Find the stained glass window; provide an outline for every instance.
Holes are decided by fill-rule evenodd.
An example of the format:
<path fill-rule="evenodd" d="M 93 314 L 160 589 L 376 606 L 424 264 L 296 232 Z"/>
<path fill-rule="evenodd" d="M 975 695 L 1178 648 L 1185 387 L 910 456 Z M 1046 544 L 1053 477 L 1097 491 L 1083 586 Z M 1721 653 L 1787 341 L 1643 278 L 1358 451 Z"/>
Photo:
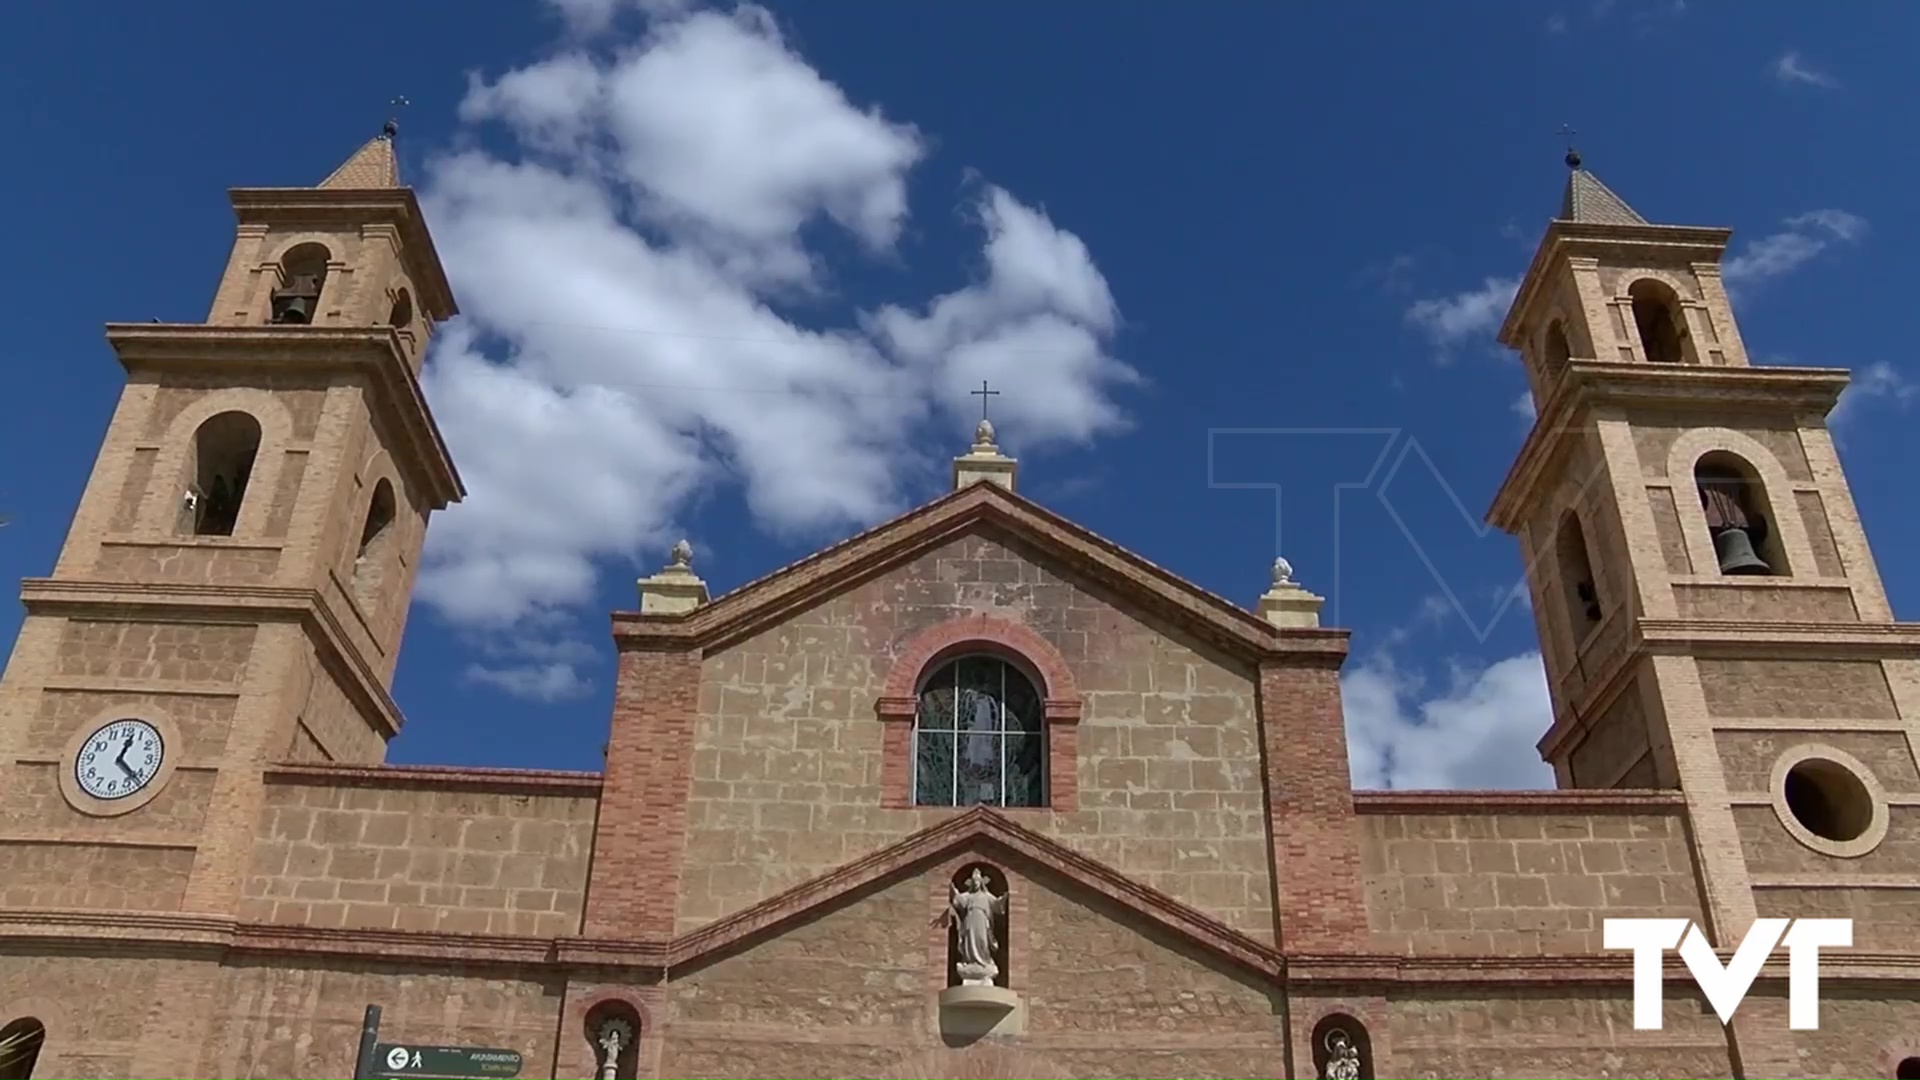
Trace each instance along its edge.
<path fill-rule="evenodd" d="M 973 656 L 952 661 L 940 668 L 921 690 L 915 724 L 914 797 L 915 805 L 963 807 L 976 805 L 1030 807 L 1045 806 L 1043 751 L 1044 737 L 1042 699 L 1029 679 L 1017 668 L 995 657 Z"/>

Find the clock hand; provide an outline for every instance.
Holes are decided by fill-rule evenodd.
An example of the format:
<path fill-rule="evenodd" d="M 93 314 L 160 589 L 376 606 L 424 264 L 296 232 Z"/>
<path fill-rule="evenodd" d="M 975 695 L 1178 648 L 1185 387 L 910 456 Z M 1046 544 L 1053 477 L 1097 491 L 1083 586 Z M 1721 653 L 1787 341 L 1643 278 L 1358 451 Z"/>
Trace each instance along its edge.
<path fill-rule="evenodd" d="M 116 758 L 116 763 L 130 776 L 137 776 L 136 772 L 124 761 L 125 755 L 130 749 L 134 741 L 134 735 L 128 735 L 125 740 Z"/>

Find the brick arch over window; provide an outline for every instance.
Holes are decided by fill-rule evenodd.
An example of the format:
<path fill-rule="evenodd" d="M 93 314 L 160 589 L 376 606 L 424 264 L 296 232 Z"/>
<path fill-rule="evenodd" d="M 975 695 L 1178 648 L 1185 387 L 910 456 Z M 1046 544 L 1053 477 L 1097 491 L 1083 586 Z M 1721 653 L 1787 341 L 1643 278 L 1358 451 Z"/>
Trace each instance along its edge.
<path fill-rule="evenodd" d="M 985 616 L 964 616 L 928 627 L 909 640 L 895 661 L 875 706 L 883 726 L 882 806 L 905 809 L 912 805 L 913 731 L 921 681 L 947 661 L 965 654 L 994 655 L 1030 672 L 1043 699 L 1048 799 L 1047 810 L 1070 811 L 1077 806 L 1077 727 L 1083 703 L 1072 671 L 1059 650 L 1030 628 L 1016 622 Z"/>

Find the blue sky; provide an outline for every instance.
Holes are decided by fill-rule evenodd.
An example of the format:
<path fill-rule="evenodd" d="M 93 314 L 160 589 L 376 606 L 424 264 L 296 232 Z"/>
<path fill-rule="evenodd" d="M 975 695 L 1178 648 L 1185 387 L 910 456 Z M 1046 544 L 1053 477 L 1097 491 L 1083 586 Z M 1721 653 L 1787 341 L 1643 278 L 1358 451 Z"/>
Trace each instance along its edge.
<path fill-rule="evenodd" d="M 306 21 L 206 0 L 192 5 L 17 5 L 0 16 L 0 144 L 15 148 L 0 191 L 14 211 L 0 475 L 0 577 L 48 573 L 122 382 L 102 322 L 202 319 L 233 235 L 226 187 L 314 184 L 370 135 L 403 93 L 402 168 L 421 193 L 467 317 L 437 340 L 427 389 L 474 496 L 436 521 L 395 689 L 409 725 L 391 749 L 394 762 L 597 768 L 611 694 L 606 619 L 683 534 L 716 594 L 940 492 L 978 412 L 965 389 L 992 378 L 1003 441 L 1022 458 L 1022 491 L 1203 586 L 1250 605 L 1278 549 L 1356 637 L 1346 681 L 1359 780 L 1370 786 L 1521 786 L 1547 782 L 1531 746 L 1549 721 L 1529 611 L 1505 600 L 1520 570 L 1516 544 L 1477 525 L 1525 432 L 1522 373 L 1491 336 L 1565 181 L 1558 127 L 1571 122 L 1589 167 L 1654 222 L 1733 226 L 1737 314 L 1751 353 L 1764 361 L 1854 368 L 1838 438 L 1897 612 L 1914 610 L 1920 518 L 1901 479 L 1914 450 L 1916 306 L 1902 290 L 1915 151 L 1903 110 L 1920 89 L 1906 48 L 1920 33 L 1920 7 L 1850 4 L 1841 20 L 1798 4 L 1603 0 L 1435 5 L 820 3 L 677 11 L 625 2 L 339 4 Z M 1338 429 L 1347 435 L 1247 434 L 1244 429 Z"/>

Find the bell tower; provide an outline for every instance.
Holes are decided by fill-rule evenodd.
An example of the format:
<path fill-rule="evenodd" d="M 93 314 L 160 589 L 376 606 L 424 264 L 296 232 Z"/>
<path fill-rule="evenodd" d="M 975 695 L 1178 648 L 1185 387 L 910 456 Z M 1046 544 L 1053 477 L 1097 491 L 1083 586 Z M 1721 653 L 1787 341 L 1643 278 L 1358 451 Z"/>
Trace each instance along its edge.
<path fill-rule="evenodd" d="M 22 584 L 27 616 L 0 688 L 0 797 L 11 838 L 33 840 L 33 852 L 0 841 L 0 865 L 45 905 L 231 912 L 259 810 L 264 767 L 276 762 L 380 763 L 402 720 L 389 692 L 428 517 L 464 494 L 416 380 L 429 334 L 457 309 L 413 193 L 400 182 L 391 123 L 316 187 L 232 189 L 238 233 L 203 324 L 109 324 L 106 333 L 128 378 L 52 575 Z"/>
<path fill-rule="evenodd" d="M 1849 378 L 1843 370 L 1751 365 L 1721 275 L 1730 229 L 1651 224 L 1570 155 L 1561 211 L 1548 227 L 1499 335 L 1522 355 L 1538 417 L 1488 516 L 1521 541 L 1555 714 L 1539 748 L 1564 788 L 1668 788 L 1684 793 L 1707 912 L 1719 945 L 1736 944 L 1756 915 L 1920 915 L 1920 893 L 1846 888 L 1884 871 L 1920 834 L 1920 773 L 1914 753 L 1920 715 L 1920 626 L 1895 621 L 1825 420 Z M 1893 933 L 1884 920 L 1856 923 L 1856 947 Z"/>

